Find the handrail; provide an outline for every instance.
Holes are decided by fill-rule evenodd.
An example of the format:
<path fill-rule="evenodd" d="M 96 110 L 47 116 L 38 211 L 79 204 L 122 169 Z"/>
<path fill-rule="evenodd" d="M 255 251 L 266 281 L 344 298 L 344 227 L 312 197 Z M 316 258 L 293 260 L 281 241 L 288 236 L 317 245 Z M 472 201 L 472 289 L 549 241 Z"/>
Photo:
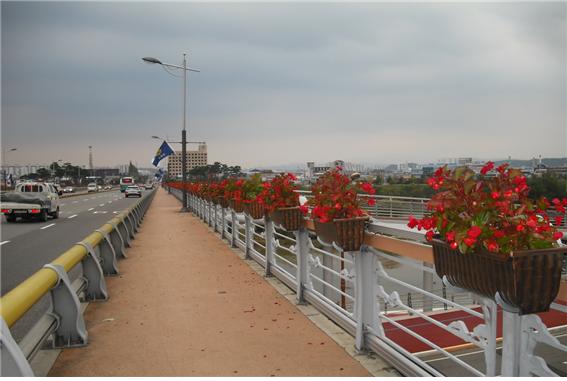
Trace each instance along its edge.
<path fill-rule="evenodd" d="M 57 284 L 58 276 L 56 272 L 49 268 L 42 268 L 0 298 L 0 315 L 9 327 L 16 323 L 28 310 Z M 72 248 L 68 250 L 51 262 L 51 264 L 63 266 L 66 272 L 68 272 L 84 259 L 88 253 L 86 248 L 79 244 L 75 244 Z M 99 229 L 109 234 L 114 230 L 112 222 L 116 225 L 124 220 L 128 215 L 142 200 L 115 217 L 100 227 Z M 88 244 L 93 247 L 97 246 L 104 238 L 101 233 L 95 231 L 81 241 Z"/>

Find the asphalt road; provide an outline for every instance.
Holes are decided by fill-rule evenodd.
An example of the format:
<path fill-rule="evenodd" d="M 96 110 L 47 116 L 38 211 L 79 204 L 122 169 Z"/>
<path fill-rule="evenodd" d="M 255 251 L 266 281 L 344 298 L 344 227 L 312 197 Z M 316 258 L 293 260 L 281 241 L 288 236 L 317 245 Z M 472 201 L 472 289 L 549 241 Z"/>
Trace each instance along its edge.
<path fill-rule="evenodd" d="M 29 221 L 18 220 L 14 223 L 7 223 L 3 216 L 0 228 L 1 293 L 5 294 L 39 269 L 45 264 L 49 263 L 123 210 L 139 200 L 139 198 L 127 198 L 118 190 L 106 192 L 94 193 L 61 199 L 59 219 L 49 218 L 47 222 Z M 13 328 L 12 332 L 15 337 L 21 337 L 44 312 L 49 306 L 49 299 L 45 296 L 41 302 L 32 308 Z M 70 273 L 71 280 L 76 279 L 80 272 L 76 269 Z M 150 191 L 143 191 L 143 197 L 147 196 Z"/>

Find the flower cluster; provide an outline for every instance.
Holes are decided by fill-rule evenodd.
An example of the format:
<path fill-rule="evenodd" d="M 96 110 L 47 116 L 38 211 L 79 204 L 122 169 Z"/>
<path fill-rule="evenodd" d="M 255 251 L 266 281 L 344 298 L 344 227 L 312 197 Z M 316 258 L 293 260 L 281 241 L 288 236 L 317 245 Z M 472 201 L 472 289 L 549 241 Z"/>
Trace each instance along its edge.
<path fill-rule="evenodd" d="M 347 176 L 342 173 L 340 167 L 336 167 L 322 175 L 312 187 L 312 192 L 313 196 L 307 203 L 313 207 L 312 212 L 312 217 L 323 223 L 331 221 L 335 219 L 359 217 L 367 215 L 361 207 L 361 202 L 365 202 L 368 206 L 373 206 L 376 201 L 372 198 L 368 198 L 362 199 L 357 197 L 359 193 L 375 194 L 375 190 L 371 184 L 366 182 L 354 182 Z"/>
<path fill-rule="evenodd" d="M 432 240 L 435 234 L 439 234 L 453 249 L 458 249 L 463 253 L 469 253 L 481 248 L 496 253 L 510 253 L 517 250 L 550 248 L 554 246 L 556 240 L 562 237 L 562 233 L 552 226 L 550 218 L 546 212 L 552 204 L 558 213 L 565 213 L 567 199 L 554 199 L 551 203 L 545 198 L 535 201 L 528 198 L 529 188 L 520 170 L 511 168 L 506 163 L 494 169 L 494 163 L 489 162 L 481 168 L 479 177 L 469 167 L 461 167 L 451 170 L 441 166 L 428 181 L 429 186 L 438 191 L 427 204 L 429 215 L 421 219 L 410 217 L 408 227 L 426 230 L 426 240 Z M 562 222 L 562 216 L 557 216 L 555 220 L 556 226 Z M 487 176 L 491 171 L 495 172 L 495 176 Z"/>
<path fill-rule="evenodd" d="M 262 191 L 257 195 L 257 200 L 264 208 L 269 213 L 274 212 L 277 208 L 299 206 L 299 194 L 295 191 L 299 188 L 293 182 L 297 180 L 296 176 L 290 173 L 286 173 L 275 177 L 269 182 L 262 183 Z"/>

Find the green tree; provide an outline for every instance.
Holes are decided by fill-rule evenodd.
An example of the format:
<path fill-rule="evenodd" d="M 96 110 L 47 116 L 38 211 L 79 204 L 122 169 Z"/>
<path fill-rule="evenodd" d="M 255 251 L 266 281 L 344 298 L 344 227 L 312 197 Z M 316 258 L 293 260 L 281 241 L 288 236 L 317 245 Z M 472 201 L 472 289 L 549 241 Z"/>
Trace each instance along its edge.
<path fill-rule="evenodd" d="M 130 160 L 128 170 L 128 175 L 129 177 L 133 177 L 137 179 L 139 177 L 139 173 L 137 168 Z"/>

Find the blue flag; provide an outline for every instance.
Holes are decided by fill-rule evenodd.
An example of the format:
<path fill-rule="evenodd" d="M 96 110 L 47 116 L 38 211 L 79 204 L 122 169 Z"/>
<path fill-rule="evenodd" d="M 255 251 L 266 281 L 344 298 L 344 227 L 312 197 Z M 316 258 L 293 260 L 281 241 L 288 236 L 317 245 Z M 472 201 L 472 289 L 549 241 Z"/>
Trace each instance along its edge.
<path fill-rule="evenodd" d="M 160 161 L 164 158 L 174 153 L 173 149 L 170 147 L 168 143 L 164 140 L 162 144 L 157 151 L 153 161 L 152 164 L 156 167 Z"/>

